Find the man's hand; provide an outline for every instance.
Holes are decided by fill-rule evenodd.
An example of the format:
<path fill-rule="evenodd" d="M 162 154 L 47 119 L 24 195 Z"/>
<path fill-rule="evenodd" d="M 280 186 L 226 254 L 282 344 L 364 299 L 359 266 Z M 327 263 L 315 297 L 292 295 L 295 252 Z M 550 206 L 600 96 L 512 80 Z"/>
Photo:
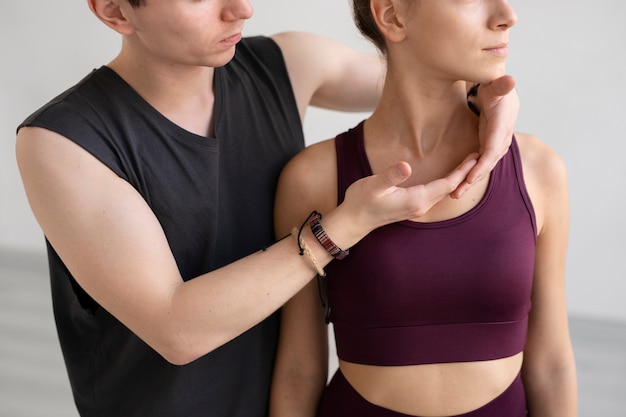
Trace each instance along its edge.
<path fill-rule="evenodd" d="M 333 240 L 341 247 L 348 248 L 354 245 L 367 234 L 373 230 L 384 225 L 400 221 L 419 218 L 442 199 L 447 197 L 464 181 L 471 170 L 477 163 L 478 154 L 474 153 L 469 155 L 461 164 L 444 177 L 425 184 L 403 187 L 399 186 L 411 176 L 411 166 L 405 162 L 399 162 L 389 167 L 384 173 L 363 178 L 352 184 L 346 191 L 346 197 L 343 203 L 325 217 L 325 228 L 331 224 L 337 222 L 341 225 L 342 233 L 333 234 Z"/>
<path fill-rule="evenodd" d="M 502 157 L 506 154 L 511 143 L 515 124 L 519 110 L 519 99 L 515 88 L 515 80 L 509 75 L 498 78 L 487 84 L 482 84 L 478 90 L 477 101 L 477 106 L 480 110 L 479 126 L 480 156 L 478 162 L 470 172 L 465 180 L 450 194 L 454 198 L 460 198 L 472 184 L 476 183 L 491 171 Z"/>

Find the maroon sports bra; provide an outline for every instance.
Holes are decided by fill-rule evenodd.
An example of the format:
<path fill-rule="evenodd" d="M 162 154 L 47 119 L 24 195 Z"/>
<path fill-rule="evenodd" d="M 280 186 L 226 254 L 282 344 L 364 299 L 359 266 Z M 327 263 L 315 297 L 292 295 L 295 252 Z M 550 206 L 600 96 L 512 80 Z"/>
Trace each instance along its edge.
<path fill-rule="evenodd" d="M 520 154 L 514 137 L 510 150 L 492 172 L 486 193 L 478 205 L 462 215 L 448 220 L 426 223 L 407 221 L 395 223 L 375 230 L 351 249 L 349 256 L 340 261 L 334 261 L 326 267 L 330 319 L 334 327 L 338 355 L 341 360 L 363 364 L 387 366 L 491 360 L 511 356 L 523 350 L 526 339 L 528 314 L 530 310 L 536 239 L 536 226 L 534 212 L 523 181 Z M 338 169 L 339 202 L 343 201 L 346 188 L 355 181 L 372 173 L 365 151 L 362 124 L 336 138 Z"/>

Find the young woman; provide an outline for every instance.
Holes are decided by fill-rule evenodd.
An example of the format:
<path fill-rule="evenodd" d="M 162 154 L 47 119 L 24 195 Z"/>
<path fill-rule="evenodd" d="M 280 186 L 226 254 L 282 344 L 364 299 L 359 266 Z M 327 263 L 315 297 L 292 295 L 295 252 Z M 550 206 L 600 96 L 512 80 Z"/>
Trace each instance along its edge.
<path fill-rule="evenodd" d="M 484 82 L 504 75 L 509 31 L 518 18 L 507 0 L 353 0 L 357 26 L 384 53 L 388 68 L 381 101 L 370 118 L 334 139 L 311 146 L 292 160 L 282 173 L 277 196 L 276 225 L 278 235 L 286 234 L 295 222 L 313 212 L 303 229 L 311 228 L 336 259 L 325 268 L 327 291 L 313 281 L 285 306 L 271 402 L 272 416 L 470 416 L 474 417 L 575 416 L 577 412 L 575 364 L 568 330 L 564 278 L 568 223 L 566 171 L 560 158 L 534 135 L 516 134 L 509 150 L 490 175 L 458 199 L 444 199 L 418 218 L 380 227 L 346 252 L 324 229 L 324 221 L 318 213 L 330 212 L 345 199 L 347 187 L 359 178 L 382 172 L 391 161 L 403 160 L 410 166 L 411 176 L 404 185 L 423 184 L 441 176 L 479 147 L 475 115 L 466 107 L 465 80 Z M 340 368 L 325 389 L 327 364 L 326 314 L 334 326 Z"/>

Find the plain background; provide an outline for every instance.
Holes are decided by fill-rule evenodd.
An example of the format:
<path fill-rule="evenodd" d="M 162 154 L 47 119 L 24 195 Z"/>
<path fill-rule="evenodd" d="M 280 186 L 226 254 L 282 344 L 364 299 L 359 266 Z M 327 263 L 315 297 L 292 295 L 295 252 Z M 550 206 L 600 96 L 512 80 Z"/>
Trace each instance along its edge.
<path fill-rule="evenodd" d="M 534 133 L 553 147 L 564 159 L 569 171 L 572 222 L 567 272 L 569 309 L 572 315 L 626 322 L 626 285 L 624 193 L 626 81 L 623 75 L 626 58 L 626 3 L 622 0 L 597 0 L 593 2 L 554 0 L 512 0 L 519 16 L 518 24 L 512 31 L 508 72 L 516 78 L 522 106 L 516 130 Z M 14 157 L 15 127 L 30 113 L 87 74 L 90 70 L 107 62 L 117 53 L 120 42 L 118 36 L 98 21 L 89 11 L 85 0 L 11 0 L 3 3 L 0 19 L 0 39 L 3 55 L 0 71 L 0 196 L 2 200 L 0 216 L 0 251 L 21 251 L 41 256 L 44 248 L 42 235 L 32 216 L 22 189 Z M 373 51 L 369 44 L 358 35 L 352 23 L 347 0 L 252 0 L 256 13 L 246 27 L 246 35 L 269 34 L 285 30 L 299 30 L 318 33 L 344 42 L 358 49 Z M 304 122 L 308 143 L 330 137 L 354 125 L 366 115 L 333 113 L 312 109 Z"/>

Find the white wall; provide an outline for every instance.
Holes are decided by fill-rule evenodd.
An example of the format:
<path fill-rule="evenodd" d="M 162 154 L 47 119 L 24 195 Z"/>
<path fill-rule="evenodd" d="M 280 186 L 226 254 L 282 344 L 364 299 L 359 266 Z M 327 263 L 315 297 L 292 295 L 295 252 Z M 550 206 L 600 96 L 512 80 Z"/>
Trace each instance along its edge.
<path fill-rule="evenodd" d="M 569 168 L 572 215 L 571 239 L 568 264 L 568 292 L 570 313 L 600 318 L 626 320 L 626 271 L 625 252 L 626 221 L 623 213 L 625 176 L 622 170 L 626 145 L 623 120 L 626 116 L 626 80 L 623 75 L 626 62 L 626 26 L 622 23 L 626 12 L 626 3 L 621 0 L 598 0 L 592 3 L 560 0 L 512 0 L 520 19 L 512 34 L 509 72 L 516 77 L 522 104 L 517 130 L 533 133 L 541 137 L 561 154 Z M 3 63 L 0 67 L 0 180 L 0 248 L 43 251 L 43 240 L 25 200 L 14 160 L 14 134 L 16 125 L 39 106 L 72 84 L 89 71 L 111 59 L 119 46 L 118 38 L 91 15 L 85 1 L 65 0 L 32 0 L 27 2 L 14 0 L 4 3 L 0 19 L 0 39 L 2 43 Z M 285 30 L 301 30 L 319 33 L 347 43 L 358 49 L 373 50 L 356 32 L 351 21 L 347 0 L 251 0 L 257 11 L 247 26 L 246 34 L 269 34 Z M 344 115 L 312 109 L 307 117 L 305 128 L 309 143 L 329 137 L 353 125 L 365 115 L 361 114 Z"/>
<path fill-rule="evenodd" d="M 2 64 L 0 68 L 0 155 L 0 249 L 9 248 L 43 251 L 43 238 L 30 211 L 20 182 L 14 155 L 14 140 L 16 126 L 36 109 L 87 74 L 90 70 L 110 60 L 117 52 L 120 42 L 118 36 L 98 21 L 88 9 L 86 0 L 38 0 L 30 1 L 10 0 L 4 3 L 0 15 L 0 38 L 2 54 Z"/>

